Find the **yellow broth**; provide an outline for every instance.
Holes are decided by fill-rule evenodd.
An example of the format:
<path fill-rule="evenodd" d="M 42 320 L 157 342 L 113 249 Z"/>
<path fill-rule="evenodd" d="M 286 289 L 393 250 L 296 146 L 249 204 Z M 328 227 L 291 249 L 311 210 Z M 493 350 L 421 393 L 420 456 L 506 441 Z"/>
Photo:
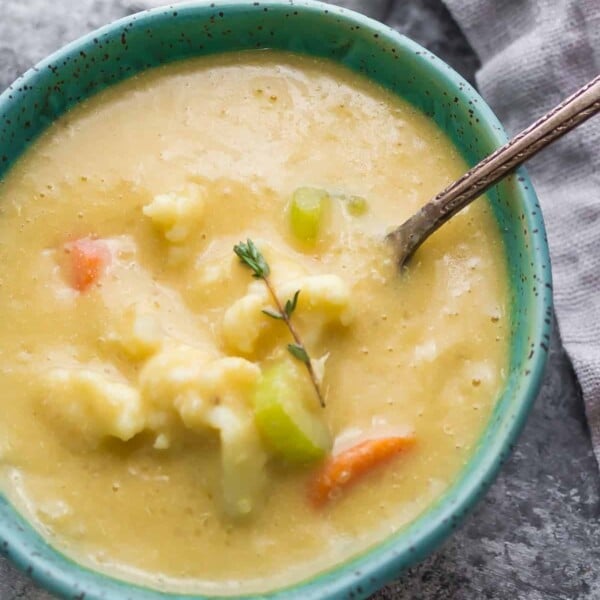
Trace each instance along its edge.
<path fill-rule="evenodd" d="M 0 185 L 0 463 L 2 489 L 52 544 L 81 562 L 111 574 L 158 587 L 219 593 L 257 592 L 298 581 L 348 558 L 409 523 L 446 490 L 471 455 L 505 380 L 508 354 L 507 274 L 501 239 L 489 206 L 481 200 L 464 210 L 420 249 L 405 276 L 399 276 L 382 237 L 466 169 L 458 153 L 435 124 L 405 102 L 356 74 L 323 60 L 265 51 L 198 59 L 153 70 L 104 91 L 61 117 L 24 155 Z M 347 286 L 352 317 L 348 324 L 332 323 L 317 336 L 311 318 L 298 309 L 297 322 L 314 357 L 329 353 L 323 385 L 327 405 L 321 414 L 339 444 L 388 431 L 415 431 L 416 446 L 370 474 L 327 506 L 316 510 L 307 502 L 306 485 L 318 467 L 292 468 L 271 458 L 266 465 L 267 482 L 261 506 L 246 519 L 230 519 L 221 510 L 219 440 L 179 426 L 168 449 L 158 449 L 152 433 L 145 430 L 128 441 L 93 435 L 94 423 L 68 418 L 48 400 L 47 374 L 58 367 L 69 370 L 85 364 L 135 388 L 147 358 L 133 357 L 111 338 L 134 301 L 149 302 L 158 311 L 164 336 L 218 356 L 241 355 L 260 366 L 289 341 L 286 330 L 271 322 L 251 353 L 235 352 L 223 339 L 223 314 L 256 283 L 231 252 L 234 244 L 249 237 L 266 250 L 276 284 L 292 273 L 336 275 Z M 184 243 L 170 243 L 142 212 L 154 197 L 191 186 L 202 188 L 206 207 Z M 115 256 L 95 286 L 83 293 L 72 290 L 64 265 L 63 243 L 84 235 L 106 239 Z M 302 185 L 323 188 L 332 194 L 325 234 L 313 247 L 299 243 L 291 236 L 287 207 L 293 191 Z M 344 210 L 342 194 L 358 194 L 368 201 L 368 213 L 354 218 Z"/>

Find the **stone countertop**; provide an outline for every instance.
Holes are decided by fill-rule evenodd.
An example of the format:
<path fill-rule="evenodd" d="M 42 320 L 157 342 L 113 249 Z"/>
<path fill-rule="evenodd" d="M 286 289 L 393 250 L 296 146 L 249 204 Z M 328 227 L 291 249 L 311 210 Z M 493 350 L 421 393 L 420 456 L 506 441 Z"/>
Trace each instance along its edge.
<path fill-rule="evenodd" d="M 549 362 L 542 391 L 513 454 L 492 488 L 459 530 L 433 555 L 401 576 L 374 597 L 378 600 L 393 599 L 438 600 L 589 600 L 600 599 L 600 480 L 586 425 L 581 397 L 570 363 L 555 332 L 551 345 Z M 21 73 L 52 51 L 92 29 L 145 7 L 133 0 L 0 0 L 0 89 L 4 89 Z M 427 47 L 473 82 L 477 59 L 439 0 L 370 0 L 369 15 L 386 20 L 400 31 Z M 52 600 L 50 596 L 0 556 L 0 600 Z M 338 1 L 349 8 L 357 4 L 357 0 Z"/>

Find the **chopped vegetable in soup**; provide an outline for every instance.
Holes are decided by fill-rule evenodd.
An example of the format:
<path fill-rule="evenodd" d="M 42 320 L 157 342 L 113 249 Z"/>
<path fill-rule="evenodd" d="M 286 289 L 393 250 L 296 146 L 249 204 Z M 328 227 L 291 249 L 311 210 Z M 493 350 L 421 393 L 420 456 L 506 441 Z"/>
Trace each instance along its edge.
<path fill-rule="evenodd" d="M 2 489 L 52 544 L 79 561 L 111 574 L 166 589 L 222 594 L 260 592 L 293 583 L 335 565 L 407 525 L 432 504 L 458 476 L 477 443 L 504 382 L 507 359 L 507 278 L 502 242 L 489 206 L 482 200 L 464 210 L 420 249 L 406 274 L 400 277 L 383 237 L 466 168 L 456 150 L 429 119 L 388 92 L 341 67 L 322 60 L 266 51 L 199 59 L 153 70 L 102 92 L 65 115 L 34 144 L 0 184 L 0 481 Z"/>

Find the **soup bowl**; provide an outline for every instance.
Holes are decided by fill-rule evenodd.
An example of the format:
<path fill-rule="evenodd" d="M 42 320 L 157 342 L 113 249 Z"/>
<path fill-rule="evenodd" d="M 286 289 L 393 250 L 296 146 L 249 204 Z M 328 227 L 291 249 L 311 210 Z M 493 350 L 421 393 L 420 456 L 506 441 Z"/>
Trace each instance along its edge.
<path fill-rule="evenodd" d="M 420 46 L 382 24 L 353 12 L 309 0 L 265 0 L 257 1 L 194 2 L 151 10 L 119 20 L 66 46 L 23 75 L 0 96 L 0 179 L 39 134 L 71 107 L 104 88 L 144 70 L 185 58 L 248 49 L 279 49 L 330 59 L 364 75 L 400 96 L 434 120 L 471 166 L 507 140 L 501 124 L 475 90 L 445 63 Z M 266 598 L 358 598 L 366 596 L 430 553 L 450 533 L 489 486 L 512 447 L 538 392 L 548 351 L 552 309 L 551 272 L 542 214 L 527 174 L 520 170 L 492 189 L 480 202 L 490 203 L 503 240 L 510 282 L 510 365 L 505 384 L 488 423 L 464 469 L 451 486 L 429 509 L 400 531 L 332 569 L 285 588 L 260 595 Z M 47 589 L 67 598 L 152 600 L 180 598 L 203 598 L 153 590 L 101 574 L 80 565 L 53 549 L 7 500 L 0 496 L 0 551 Z"/>

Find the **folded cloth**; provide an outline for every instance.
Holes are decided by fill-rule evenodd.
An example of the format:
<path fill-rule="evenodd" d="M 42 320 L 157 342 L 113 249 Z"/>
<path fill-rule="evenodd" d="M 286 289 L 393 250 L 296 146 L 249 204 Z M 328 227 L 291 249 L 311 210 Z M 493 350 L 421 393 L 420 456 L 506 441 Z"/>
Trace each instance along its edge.
<path fill-rule="evenodd" d="M 600 1 L 595 0 L 443 0 L 481 60 L 482 66 L 476 75 L 479 90 L 512 136 L 600 73 Z M 527 166 L 544 213 L 553 267 L 555 310 L 563 343 L 573 363 L 582 391 L 595 454 L 600 464 L 600 116 L 596 116 L 531 160 Z"/>

